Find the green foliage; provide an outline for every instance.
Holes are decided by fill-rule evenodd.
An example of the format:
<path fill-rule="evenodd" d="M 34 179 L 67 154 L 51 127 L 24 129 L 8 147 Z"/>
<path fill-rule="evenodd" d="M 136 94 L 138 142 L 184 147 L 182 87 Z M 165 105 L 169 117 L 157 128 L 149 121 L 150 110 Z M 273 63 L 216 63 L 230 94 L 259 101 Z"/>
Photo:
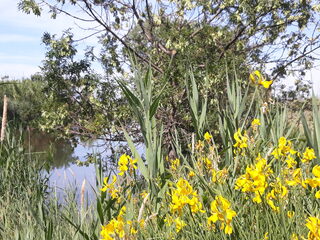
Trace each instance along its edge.
<path fill-rule="evenodd" d="M 119 81 L 119 85 L 127 99 L 138 121 L 144 141 L 143 142 L 145 146 L 145 164 L 143 161 L 126 130 L 124 132 L 126 139 L 131 150 L 138 162 L 139 169 L 153 191 L 153 195 L 157 196 L 157 194 L 162 190 L 157 188 L 153 181 L 164 173 L 164 165 L 162 149 L 162 139 L 163 129 L 157 125 L 155 115 L 157 111 L 161 97 L 166 86 L 165 84 L 155 97 L 154 94 L 153 78 L 151 68 L 149 68 L 144 77 L 141 70 L 137 69 L 134 74 L 133 79 L 136 91 L 130 90 L 123 81 Z"/>
<path fill-rule="evenodd" d="M 215 125 L 218 121 L 216 114 L 216 101 L 222 99 L 227 100 L 225 93 L 228 87 L 224 78 L 226 68 L 237 66 L 239 78 L 245 79 L 252 68 L 263 70 L 267 64 L 274 66 L 269 77 L 275 81 L 293 72 L 304 75 L 304 70 L 312 67 L 313 58 L 312 53 L 318 49 L 319 33 L 317 29 L 317 16 L 320 9 L 317 1 L 263 0 L 259 1 L 245 0 L 238 1 L 230 0 L 226 1 L 216 0 L 205 1 L 199 0 L 177 1 L 173 0 L 163 1 L 149 1 L 139 0 L 128 3 L 124 1 L 70 1 L 40 1 L 20 0 L 20 9 L 26 13 L 44 11 L 48 10 L 54 18 L 58 14 L 66 14 L 70 17 L 84 22 L 93 21 L 97 26 L 95 33 L 93 28 L 88 34 L 99 35 L 99 43 L 102 47 L 100 57 L 96 58 L 90 49 L 83 61 L 74 61 L 76 51 L 72 35 L 66 32 L 60 40 L 46 34 L 43 40 L 48 48 L 47 59 L 44 65 L 43 71 L 50 88 L 56 96 L 46 96 L 52 102 L 47 105 L 43 127 L 67 133 L 90 136 L 97 135 L 108 135 L 110 139 L 120 138 L 118 118 L 122 123 L 133 126 L 135 123 L 128 121 L 128 110 L 122 97 L 114 91 L 116 85 L 113 80 L 114 75 L 121 74 L 129 85 L 131 80 L 125 76 L 136 67 L 129 64 L 130 56 L 134 55 L 139 63 L 149 63 L 154 70 L 155 88 L 163 86 L 163 73 L 170 72 L 165 79 L 169 83 L 164 91 L 163 105 L 159 106 L 157 118 L 162 120 L 164 128 L 164 142 L 169 143 L 173 137 L 168 134 L 178 128 L 181 133 L 189 133 L 193 132 L 192 117 L 187 115 L 188 96 L 185 87 L 185 73 L 192 67 L 195 81 L 199 92 L 207 97 L 207 111 L 208 121 Z M 103 80 L 92 73 L 90 63 L 93 59 L 100 60 L 109 78 Z M 299 84 L 297 91 L 304 91 L 304 84 Z M 59 112 L 56 120 L 53 109 Z M 204 78 L 209 79 L 206 85 Z M 76 119 L 81 114 L 82 119 Z M 112 114 L 108 109 L 113 109 Z M 101 129 L 106 131 L 101 134 Z"/>
<path fill-rule="evenodd" d="M 93 73 L 91 66 L 91 60 L 89 56 L 85 59 L 77 61 L 76 56 L 77 51 L 74 44 L 73 35 L 69 32 L 65 32 L 62 37 L 58 39 L 48 33 L 43 35 L 43 41 L 48 49 L 42 70 L 43 74 L 43 81 L 45 85 L 44 91 L 46 98 L 43 105 L 42 111 L 41 128 L 48 131 L 54 131 L 74 139 L 78 136 L 85 138 L 97 137 L 103 135 L 110 139 L 119 139 L 119 135 L 117 135 L 114 122 L 126 115 L 125 106 L 121 97 L 119 97 L 117 91 L 114 91 L 116 84 L 111 81 L 102 81 L 101 77 Z"/>
<path fill-rule="evenodd" d="M 200 98 L 198 89 L 192 72 L 190 71 L 188 75 L 190 75 L 191 85 L 191 90 L 189 90 L 189 84 L 190 83 L 186 82 L 186 85 L 190 107 L 190 111 L 192 118 L 194 128 L 197 134 L 198 139 L 202 138 L 204 132 L 204 128 L 207 110 L 207 96 L 205 92 L 204 100 L 201 105 L 200 102 Z M 205 85 L 207 89 L 207 84 L 205 84 Z"/>
<path fill-rule="evenodd" d="M 3 84 L 0 89 L 0 108 L 3 109 L 3 97 L 5 94 L 9 98 L 8 115 L 8 119 L 15 121 L 20 124 L 36 127 L 41 114 L 42 105 L 45 100 L 45 96 L 43 93 L 44 85 L 42 81 L 38 79 L 36 75 L 31 77 L 31 79 L 16 80 L 12 80 L 1 83 Z"/>
<path fill-rule="evenodd" d="M 312 111 L 311 115 L 312 117 L 310 122 L 310 120 L 308 121 L 306 116 L 305 113 L 301 113 L 301 119 L 304 131 L 304 135 L 305 135 L 308 146 L 312 147 L 315 151 L 318 159 L 320 159 L 320 124 L 318 100 L 315 95 L 312 98 Z"/>

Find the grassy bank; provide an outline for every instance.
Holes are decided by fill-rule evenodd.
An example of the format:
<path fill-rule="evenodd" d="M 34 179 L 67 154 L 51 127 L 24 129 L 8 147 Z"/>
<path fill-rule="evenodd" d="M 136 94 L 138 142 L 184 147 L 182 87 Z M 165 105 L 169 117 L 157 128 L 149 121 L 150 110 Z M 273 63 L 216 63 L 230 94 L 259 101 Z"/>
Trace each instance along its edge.
<path fill-rule="evenodd" d="M 77 205 L 77 200 L 75 196 L 75 189 L 66 194 L 66 198 L 62 206 L 48 185 L 48 175 L 45 170 L 45 166 L 38 163 L 46 163 L 45 159 L 39 159 L 47 156 L 44 154 L 34 154 L 26 151 L 23 144 L 23 139 L 16 129 L 7 129 L 7 135 L 5 140 L 0 145 L 0 238 L 6 240 L 12 239 L 23 240 L 31 240 L 70 239 L 83 239 L 75 227 L 68 222 L 71 221 L 75 224 L 79 224 L 83 229 L 90 228 L 90 232 L 95 221 L 95 217 L 92 214 L 92 207 L 83 207 L 80 212 L 81 207 Z"/>

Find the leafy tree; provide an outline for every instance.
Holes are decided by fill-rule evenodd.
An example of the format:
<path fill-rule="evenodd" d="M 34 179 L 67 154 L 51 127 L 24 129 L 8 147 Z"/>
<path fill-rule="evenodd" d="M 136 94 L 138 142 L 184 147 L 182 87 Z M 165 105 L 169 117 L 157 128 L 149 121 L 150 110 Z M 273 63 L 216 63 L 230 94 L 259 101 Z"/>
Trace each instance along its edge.
<path fill-rule="evenodd" d="M 217 55 L 216 62 L 220 59 L 231 49 L 235 55 L 243 52 L 247 57 L 248 63 L 255 64 L 276 63 L 272 76 L 283 76 L 289 66 L 295 63 L 304 64 L 307 68 L 311 58 L 310 54 L 318 48 L 319 34 L 317 28 L 318 15 L 320 8 L 318 1 L 292 0 L 181 0 L 154 1 L 142 0 L 58 0 L 51 1 L 44 0 L 21 0 L 18 7 L 26 13 L 32 12 L 38 16 L 47 8 L 54 19 L 58 14 L 65 14 L 80 21 L 96 23 L 97 27 L 88 29 L 88 34 L 102 34 L 101 43 L 107 47 L 108 54 L 103 54 L 103 59 L 107 68 L 119 69 L 126 57 L 122 50 L 127 49 L 134 53 L 138 59 L 147 63 L 151 62 L 152 67 L 162 73 L 167 66 L 163 60 L 164 56 L 157 60 L 152 57 L 157 54 L 163 54 L 169 58 L 176 58 L 187 49 L 193 47 L 193 41 L 197 35 L 202 34 L 202 41 L 213 47 Z M 134 30 L 139 34 L 140 38 L 131 38 L 130 33 Z M 147 43 L 148 50 L 144 47 Z M 207 64 L 202 59 L 202 64 Z"/>
<path fill-rule="evenodd" d="M 41 128 L 61 133 L 76 140 L 76 137 L 89 138 L 102 137 L 107 140 L 121 140 L 116 128 L 114 128 L 116 119 L 120 119 L 130 125 L 130 121 L 125 121 L 127 111 L 124 110 L 126 106 L 119 93 L 115 89 L 115 84 L 112 80 L 105 81 L 91 70 L 91 60 L 90 56 L 80 60 L 76 59 L 77 50 L 71 33 L 66 31 L 60 39 L 47 33 L 43 37 L 43 41 L 47 48 L 46 56 L 41 70 L 43 74 L 42 78 L 45 85 L 44 90 L 46 100 L 43 104 L 42 109 Z"/>
<path fill-rule="evenodd" d="M 4 79 L 0 84 L 0 106 L 1 112 L 3 107 L 3 96 L 5 95 L 9 98 L 8 113 L 8 120 L 17 123 L 21 124 L 21 123 L 25 126 L 35 127 L 38 124 L 36 123 L 41 113 L 41 108 L 44 98 L 43 90 L 44 86 L 43 82 L 37 79 L 36 75 L 29 79 L 15 80 L 11 80 L 8 78 Z"/>
<path fill-rule="evenodd" d="M 54 19 L 59 14 L 65 14 L 83 23 L 91 23 L 87 30 L 88 36 L 99 35 L 102 48 L 100 56 L 94 56 L 91 51 L 90 56 L 100 60 L 109 77 L 119 73 L 125 75 L 128 71 L 129 56 L 133 56 L 135 60 L 148 66 L 150 64 L 154 71 L 155 85 L 164 86 L 163 73 L 169 82 L 168 87 L 164 95 L 165 103 L 160 108 L 157 117 L 163 119 L 169 137 L 171 129 L 178 128 L 186 132 L 191 132 L 190 121 L 185 114 L 187 103 L 187 94 L 185 87 L 187 70 L 191 67 L 201 93 L 209 97 L 209 113 L 214 119 L 215 100 L 224 98 L 226 86 L 225 68 L 236 69 L 245 80 L 252 68 L 274 67 L 269 78 L 276 80 L 292 72 L 303 74 L 306 69 L 312 67 L 312 62 L 316 59 L 314 53 L 320 47 L 318 25 L 320 6 L 319 1 L 291 0 L 169 0 L 163 1 L 131 0 L 20 0 L 19 7 L 22 11 L 39 15 L 44 11 L 49 11 Z M 105 81 L 94 77 L 88 65 L 89 59 L 73 63 L 75 48 L 70 47 L 70 38 L 60 39 L 62 45 L 55 45 L 50 37 L 44 37 L 46 44 L 51 47 L 43 70 L 55 97 L 63 99 L 75 109 L 63 109 L 64 112 L 74 116 L 68 116 L 66 122 L 60 122 L 67 126 L 75 116 L 86 116 L 81 120 L 90 123 L 100 114 L 101 118 L 115 120 L 114 116 L 105 117 L 108 108 L 121 115 L 121 100 L 113 90 L 115 85 L 109 78 Z M 95 106 L 89 101 L 91 95 L 100 103 Z M 103 95 L 100 84 L 105 87 L 110 96 Z M 89 133 L 94 129 L 88 128 L 82 130 Z M 203 78 L 208 78 L 207 85 L 204 84 Z M 93 88 L 83 88 L 84 83 Z M 98 111 L 97 105 L 105 109 Z M 60 107 L 64 105 L 51 101 Z M 101 124 L 100 130 L 107 126 Z M 75 77 L 74 71 L 80 72 Z M 81 105 L 84 109 L 77 108 Z"/>

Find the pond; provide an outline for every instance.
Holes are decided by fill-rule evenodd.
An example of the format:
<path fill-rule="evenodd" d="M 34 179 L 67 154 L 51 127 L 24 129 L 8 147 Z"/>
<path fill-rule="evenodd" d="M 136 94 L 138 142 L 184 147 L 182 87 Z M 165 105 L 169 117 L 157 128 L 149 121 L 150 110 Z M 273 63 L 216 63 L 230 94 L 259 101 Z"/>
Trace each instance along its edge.
<path fill-rule="evenodd" d="M 92 201 L 96 188 L 96 167 L 94 163 L 82 164 L 87 162 L 88 156 L 92 156 L 96 155 L 100 156 L 103 160 L 105 176 L 117 171 L 114 163 L 119 154 L 115 154 L 117 157 L 111 157 L 110 144 L 106 144 L 101 140 L 94 140 L 90 142 L 81 142 L 74 147 L 71 142 L 63 140 L 59 140 L 48 134 L 39 132 L 27 131 L 25 138 L 25 146 L 28 152 L 39 156 L 43 155 L 44 156 L 39 158 L 49 163 L 49 185 L 52 193 L 56 195 L 62 202 L 66 196 L 67 192 L 74 192 L 78 201 L 83 184 L 85 188 L 85 196 L 87 197 L 87 201 Z M 112 146 L 116 152 L 120 152 L 124 149 L 120 147 L 127 145 L 123 142 L 113 142 Z M 137 148 L 139 154 L 143 154 L 144 150 L 143 144 L 139 144 Z"/>
<path fill-rule="evenodd" d="M 106 157 L 111 152 L 106 150 L 101 141 L 97 140 L 87 143 L 81 142 L 74 147 L 71 142 L 63 140 L 58 140 L 48 134 L 36 132 L 30 132 L 25 138 L 25 145 L 29 153 L 36 154 L 48 163 L 50 168 L 49 175 L 49 185 L 53 193 L 57 195 L 58 199 L 62 199 L 68 190 L 75 191 L 78 195 L 84 183 L 86 195 L 90 198 L 93 196 L 96 183 L 96 175 L 95 166 L 93 163 L 85 164 L 82 166 L 75 163 L 78 162 L 82 163 L 86 161 L 89 154 L 101 154 L 102 157 Z"/>

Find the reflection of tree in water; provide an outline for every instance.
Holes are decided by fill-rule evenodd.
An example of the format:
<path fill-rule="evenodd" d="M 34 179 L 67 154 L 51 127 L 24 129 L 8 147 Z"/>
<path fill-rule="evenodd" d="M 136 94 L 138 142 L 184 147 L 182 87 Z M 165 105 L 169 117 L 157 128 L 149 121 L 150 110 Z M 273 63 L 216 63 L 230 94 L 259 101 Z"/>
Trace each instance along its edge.
<path fill-rule="evenodd" d="M 125 142 L 99 141 L 95 139 L 81 144 L 85 147 L 81 152 L 82 157 L 77 156 L 77 151 L 75 152 L 76 145 L 69 141 L 58 139 L 51 135 L 46 133 L 34 131 L 27 131 L 24 137 L 26 150 L 36 154 L 36 159 L 38 159 L 41 164 L 45 162 L 45 166 L 51 169 L 57 168 L 68 167 L 73 164 L 77 164 L 79 166 L 87 166 L 93 163 L 100 163 L 104 172 L 116 172 L 118 160 L 121 155 L 125 153 L 132 156 L 132 154 L 128 146 Z M 141 147 L 137 146 L 139 150 Z"/>
<path fill-rule="evenodd" d="M 73 162 L 78 159 L 73 156 L 75 146 L 73 146 L 71 142 L 61 139 L 57 139 L 51 135 L 44 133 L 32 131 L 27 131 L 25 138 L 25 145 L 30 152 L 35 153 L 43 153 L 43 157 L 39 157 L 41 161 L 50 161 L 49 163 L 52 168 L 56 168 L 67 167 Z"/>

